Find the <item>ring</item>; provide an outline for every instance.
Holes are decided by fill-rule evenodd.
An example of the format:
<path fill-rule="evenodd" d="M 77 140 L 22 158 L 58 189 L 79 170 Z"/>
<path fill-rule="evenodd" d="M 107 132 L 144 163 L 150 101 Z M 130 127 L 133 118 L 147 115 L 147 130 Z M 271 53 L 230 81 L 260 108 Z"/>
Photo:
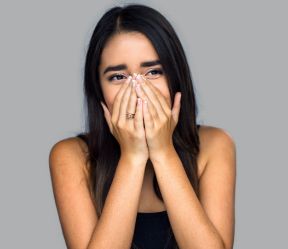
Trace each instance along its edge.
<path fill-rule="evenodd" d="M 135 112 L 134 114 L 132 113 L 126 113 L 126 119 L 133 119 L 135 115 Z"/>

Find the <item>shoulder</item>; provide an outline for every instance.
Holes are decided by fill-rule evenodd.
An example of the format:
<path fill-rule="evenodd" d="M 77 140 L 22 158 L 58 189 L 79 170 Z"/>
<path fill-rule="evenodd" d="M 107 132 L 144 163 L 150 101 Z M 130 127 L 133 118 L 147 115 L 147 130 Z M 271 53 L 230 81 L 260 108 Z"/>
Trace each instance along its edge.
<path fill-rule="evenodd" d="M 213 154 L 219 145 L 231 147 L 235 147 L 235 143 L 233 138 L 231 134 L 227 131 L 223 129 L 218 127 L 205 125 L 201 125 L 199 131 L 200 145 L 204 150 L 204 146 L 208 157 L 208 153 L 209 155 Z"/>
<path fill-rule="evenodd" d="M 85 143 L 81 141 L 79 137 L 71 137 L 59 141 L 54 144 L 50 150 L 49 159 L 51 182 L 57 210 L 67 248 L 86 248 L 95 227 L 98 221 L 97 210 L 97 206 L 92 194 L 90 186 L 87 177 L 87 172 L 85 169 L 86 162 L 85 153 Z"/>
<path fill-rule="evenodd" d="M 199 166 L 200 176 L 203 174 L 209 162 L 210 162 L 216 158 L 223 157 L 221 158 L 230 156 L 231 157 L 235 156 L 236 151 L 236 147 L 235 142 L 233 138 L 230 133 L 222 128 L 213 126 L 205 125 L 201 125 L 199 131 L 200 147 L 199 158 L 202 158 L 201 163 Z"/>
<path fill-rule="evenodd" d="M 88 149 L 86 144 L 83 140 L 78 137 L 70 137 L 58 141 L 51 147 L 49 155 L 49 164 L 50 168 L 54 167 L 60 168 L 71 167 L 80 173 L 82 172 L 88 180 L 88 168 L 86 162 L 86 157 Z"/>
<path fill-rule="evenodd" d="M 199 180 L 199 200 L 209 219 L 221 237 L 226 248 L 232 248 L 233 244 L 235 220 L 235 212 L 234 208 L 235 204 L 236 174 L 236 149 L 234 140 L 229 132 L 221 128 L 208 126 L 203 126 L 202 131 L 199 131 L 201 139 L 203 151 L 205 152 L 206 160 L 205 167 Z"/>

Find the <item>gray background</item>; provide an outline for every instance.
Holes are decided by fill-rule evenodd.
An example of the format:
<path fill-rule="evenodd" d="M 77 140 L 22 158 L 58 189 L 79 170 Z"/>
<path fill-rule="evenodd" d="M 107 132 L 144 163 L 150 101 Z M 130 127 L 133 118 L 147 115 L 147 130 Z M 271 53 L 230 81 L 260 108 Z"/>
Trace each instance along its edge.
<path fill-rule="evenodd" d="M 283 1 L 170 1 L 140 1 L 157 9 L 171 22 L 180 38 L 188 58 L 195 86 L 199 108 L 198 122 L 222 128 L 231 134 L 237 146 L 236 226 L 235 243 L 233 248 L 287 248 L 287 195 L 283 194 L 287 186 L 287 158 L 287 130 L 287 75 L 287 7 Z M 1 34 L 0 59 L 1 157 L 0 187 L 1 195 L 0 229 L 0 248 L 65 248 L 53 196 L 48 166 L 48 155 L 52 145 L 61 139 L 73 136 L 84 128 L 82 80 L 85 54 L 90 35 L 101 15 L 109 8 L 128 1 L 28 1 L 0 1 L 0 20 Z"/>

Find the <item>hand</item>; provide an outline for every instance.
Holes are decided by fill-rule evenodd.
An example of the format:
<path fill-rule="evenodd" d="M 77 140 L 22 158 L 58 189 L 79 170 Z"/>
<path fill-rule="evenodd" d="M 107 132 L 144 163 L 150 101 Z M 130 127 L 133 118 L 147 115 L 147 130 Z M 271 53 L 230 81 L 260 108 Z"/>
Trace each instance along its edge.
<path fill-rule="evenodd" d="M 121 156 L 127 157 L 134 160 L 136 157 L 139 163 L 139 161 L 143 162 L 148 160 L 149 156 L 148 151 L 148 147 L 146 142 L 144 126 L 143 121 L 143 111 L 142 102 L 139 98 L 137 102 L 137 97 L 135 89 L 135 85 L 132 84 L 134 79 L 130 76 L 121 87 L 114 100 L 113 107 L 112 116 L 107 107 L 101 102 L 104 111 L 104 115 L 109 127 L 110 131 L 117 140 L 120 145 L 121 151 Z M 126 112 L 131 113 L 135 113 L 134 119 L 126 119 Z"/>
<path fill-rule="evenodd" d="M 146 138 L 149 152 L 150 159 L 159 153 L 164 152 L 173 148 L 174 148 L 173 143 L 172 135 L 175 128 L 177 124 L 180 110 L 180 104 L 181 94 L 180 92 L 176 93 L 174 100 L 174 104 L 172 110 L 171 110 L 162 94 L 149 80 L 142 76 L 138 75 L 137 80 L 136 90 L 137 96 L 144 100 L 143 112 Z"/>

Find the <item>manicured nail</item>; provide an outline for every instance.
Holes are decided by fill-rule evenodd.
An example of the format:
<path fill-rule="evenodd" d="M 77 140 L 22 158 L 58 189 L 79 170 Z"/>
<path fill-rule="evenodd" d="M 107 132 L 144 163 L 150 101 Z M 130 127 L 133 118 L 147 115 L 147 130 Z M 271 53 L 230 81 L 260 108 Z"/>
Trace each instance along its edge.
<path fill-rule="evenodd" d="M 135 89 L 138 96 L 142 96 L 142 89 L 141 91 L 139 83 L 136 83 Z"/>
<path fill-rule="evenodd" d="M 145 84 L 144 77 L 142 75 L 138 75 L 137 79 L 141 84 Z"/>
<path fill-rule="evenodd" d="M 137 98 L 137 101 L 140 106 L 141 103 L 141 98 Z"/>

